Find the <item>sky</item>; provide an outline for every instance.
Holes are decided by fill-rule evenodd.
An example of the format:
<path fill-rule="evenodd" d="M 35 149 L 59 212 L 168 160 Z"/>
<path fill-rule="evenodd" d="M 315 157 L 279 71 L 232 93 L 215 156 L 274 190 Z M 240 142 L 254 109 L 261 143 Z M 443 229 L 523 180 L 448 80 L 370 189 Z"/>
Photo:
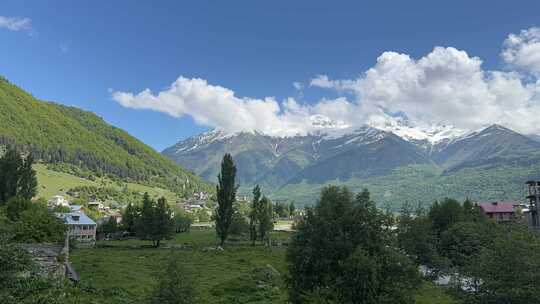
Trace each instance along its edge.
<path fill-rule="evenodd" d="M 0 3 L 0 74 L 38 98 L 90 110 L 114 125 L 125 130 L 156 149 L 161 150 L 185 138 L 213 128 L 234 131 L 254 130 L 275 135 L 291 135 L 312 132 L 314 120 L 326 120 L 336 126 L 346 128 L 404 118 L 417 125 L 450 124 L 467 130 L 498 122 L 521 132 L 540 134 L 540 124 L 535 123 L 540 106 L 540 1 L 464 1 L 258 1 L 43 1 L 5 0 Z"/>

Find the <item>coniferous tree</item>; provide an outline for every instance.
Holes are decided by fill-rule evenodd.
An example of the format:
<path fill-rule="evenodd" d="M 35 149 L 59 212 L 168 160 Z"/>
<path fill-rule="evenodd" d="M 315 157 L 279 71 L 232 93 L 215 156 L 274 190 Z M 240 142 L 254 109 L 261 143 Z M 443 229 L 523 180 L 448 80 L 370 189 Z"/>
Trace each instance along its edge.
<path fill-rule="evenodd" d="M 258 220 L 257 211 L 259 208 L 260 201 L 261 195 L 260 186 L 256 185 L 253 190 L 253 199 L 251 208 L 249 216 L 250 239 L 252 243 L 252 245 L 255 245 L 255 241 L 257 240 L 258 232 L 257 234 L 258 228 Z"/>
<path fill-rule="evenodd" d="M 235 182 L 236 168 L 231 155 L 227 153 L 224 156 L 221 165 L 221 172 L 218 176 L 218 184 L 216 188 L 218 205 L 214 217 L 216 224 L 216 232 L 220 241 L 220 245 L 223 246 L 226 239 L 227 239 L 232 221 L 234 212 L 233 204 L 236 199 L 236 193 L 238 186 Z"/>
<path fill-rule="evenodd" d="M 3 204 L 7 202 L 10 198 L 16 196 L 17 192 L 18 178 L 19 169 L 22 164 L 22 159 L 18 153 L 13 149 L 8 149 L 4 155 L 4 156 L 0 158 L 0 203 Z"/>

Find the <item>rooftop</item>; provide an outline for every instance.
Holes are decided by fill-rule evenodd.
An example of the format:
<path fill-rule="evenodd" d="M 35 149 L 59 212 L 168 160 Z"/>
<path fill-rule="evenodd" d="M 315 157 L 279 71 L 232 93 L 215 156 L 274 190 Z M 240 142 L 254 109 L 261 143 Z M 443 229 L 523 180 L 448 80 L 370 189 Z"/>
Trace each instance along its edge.
<path fill-rule="evenodd" d="M 515 212 L 516 206 L 517 208 L 520 204 L 521 203 L 514 201 L 486 201 L 482 202 L 477 203 L 483 211 L 487 213 L 511 213 Z"/>
<path fill-rule="evenodd" d="M 96 225 L 96 223 L 86 215 L 84 213 L 78 212 L 72 212 L 68 213 L 57 213 L 57 216 L 62 219 L 69 225 Z"/>

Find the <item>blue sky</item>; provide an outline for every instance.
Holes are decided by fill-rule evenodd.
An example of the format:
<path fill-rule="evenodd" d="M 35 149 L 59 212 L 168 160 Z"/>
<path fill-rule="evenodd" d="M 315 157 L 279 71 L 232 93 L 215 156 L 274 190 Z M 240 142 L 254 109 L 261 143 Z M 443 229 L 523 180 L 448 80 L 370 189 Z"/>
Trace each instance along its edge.
<path fill-rule="evenodd" d="M 143 110 L 149 106 L 123 106 L 112 99 L 111 90 L 137 93 L 149 87 L 154 93 L 164 91 L 181 75 L 189 79 L 200 78 L 233 91 L 236 96 L 258 100 L 271 95 L 280 103 L 290 96 L 302 105 L 317 104 L 321 98 L 332 99 L 338 97 L 354 99 L 357 93 L 309 84 L 317 75 L 328 75 L 329 79 L 355 80 L 377 63 L 377 59 L 384 51 L 393 51 L 419 58 L 432 52 L 435 46 L 454 47 L 482 60 L 482 69 L 508 71 L 508 62 L 501 61 L 501 49 L 507 36 L 540 25 L 540 1 L 531 1 L 487 3 L 482 1 L 448 1 L 444 4 L 434 1 L 354 1 L 347 2 L 307 1 L 189 1 L 61 1 L 19 1 L 1 1 L 0 15 L 9 18 L 29 18 L 30 24 L 18 30 L 0 26 L 0 73 L 38 98 L 80 107 L 94 112 L 110 123 L 124 129 L 151 146 L 160 150 L 182 139 L 213 127 L 211 121 L 205 126 L 195 122 L 192 115 L 187 114 L 174 117 L 162 111 Z M 534 80 L 523 80 L 525 84 L 535 82 L 538 74 L 528 71 Z M 302 83 L 304 88 L 298 91 L 293 85 L 294 81 Z"/>

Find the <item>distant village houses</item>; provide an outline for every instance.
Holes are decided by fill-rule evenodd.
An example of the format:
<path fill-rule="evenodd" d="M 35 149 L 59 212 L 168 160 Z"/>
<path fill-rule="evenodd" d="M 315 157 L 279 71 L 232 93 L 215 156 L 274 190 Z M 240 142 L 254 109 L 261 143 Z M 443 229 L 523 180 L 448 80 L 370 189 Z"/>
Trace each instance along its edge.
<path fill-rule="evenodd" d="M 51 208 L 58 207 L 68 207 L 70 206 L 70 202 L 60 195 L 55 195 L 57 196 L 53 196 L 48 202 L 48 206 Z"/>

